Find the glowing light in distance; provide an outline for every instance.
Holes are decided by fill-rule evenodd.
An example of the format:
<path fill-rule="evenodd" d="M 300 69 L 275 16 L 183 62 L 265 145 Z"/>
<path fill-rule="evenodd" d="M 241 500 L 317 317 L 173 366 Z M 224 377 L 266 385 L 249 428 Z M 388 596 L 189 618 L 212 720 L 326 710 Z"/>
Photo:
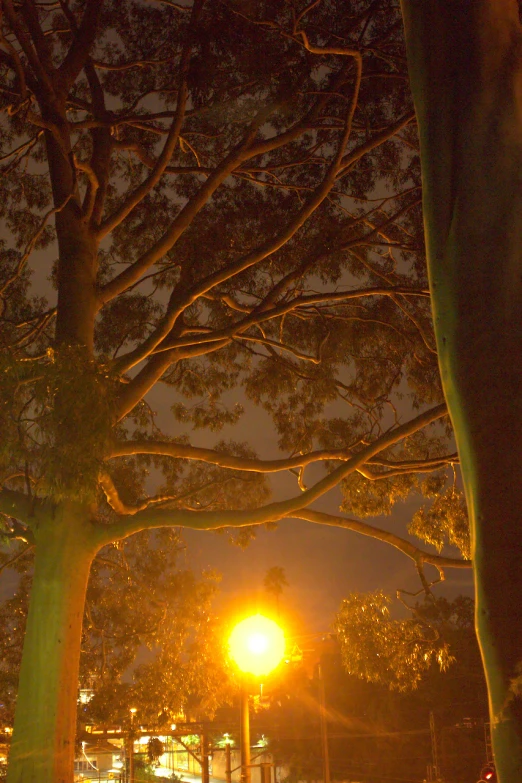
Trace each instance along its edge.
<path fill-rule="evenodd" d="M 231 656 L 241 670 L 258 676 L 266 675 L 278 666 L 284 655 L 285 643 L 283 631 L 274 621 L 261 615 L 257 614 L 246 619 L 239 623 L 233 630 L 229 640 L 229 644 Z"/>

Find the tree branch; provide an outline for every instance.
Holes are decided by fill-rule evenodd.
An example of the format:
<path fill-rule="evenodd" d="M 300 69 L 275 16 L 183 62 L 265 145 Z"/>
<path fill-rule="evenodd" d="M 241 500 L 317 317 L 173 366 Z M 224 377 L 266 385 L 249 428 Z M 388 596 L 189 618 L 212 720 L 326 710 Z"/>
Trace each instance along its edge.
<path fill-rule="evenodd" d="M 27 543 L 27 545 L 21 549 L 18 553 L 11 558 L 0 565 L 0 572 L 11 566 L 20 559 L 30 552 L 34 547 L 34 543 Z"/>
<path fill-rule="evenodd" d="M 156 330 L 146 338 L 142 344 L 118 361 L 118 371 L 127 371 L 152 353 L 168 334 L 182 312 L 208 291 L 258 263 L 274 253 L 288 242 L 326 198 L 334 183 L 342 155 L 349 139 L 353 106 L 351 105 L 346 118 L 346 125 L 332 164 L 323 180 L 303 206 L 279 234 L 263 243 L 228 266 L 208 276 L 198 283 L 188 292 L 170 304 L 168 312 Z"/>
<path fill-rule="evenodd" d="M 238 457 L 209 449 L 171 442 L 145 441 L 122 441 L 115 444 L 106 459 L 110 460 L 115 458 L 140 454 L 169 456 L 174 458 L 200 461 L 229 469 L 260 473 L 272 473 L 303 467 L 319 461 L 346 461 L 354 457 L 353 450 L 342 449 L 318 450 L 288 458 L 267 460 Z M 453 454 L 443 457 L 434 457 L 430 459 L 395 461 L 378 458 L 371 459 L 365 464 L 377 467 L 383 467 L 412 472 L 430 471 L 448 464 L 458 462 L 458 455 Z"/>
<path fill-rule="evenodd" d="M 301 509 L 292 515 L 298 518 L 324 525 L 333 526 L 351 530 L 384 542 L 390 544 L 408 556 L 417 564 L 427 563 L 433 565 L 439 569 L 450 567 L 468 569 L 472 567 L 472 561 L 448 557 L 430 553 L 420 549 L 412 543 L 392 533 L 358 520 L 342 517 L 308 509 Z"/>
<path fill-rule="evenodd" d="M 168 229 L 159 240 L 132 264 L 114 278 L 101 289 L 98 296 L 99 305 L 101 306 L 114 298 L 139 280 L 142 275 L 146 271 L 169 251 L 215 191 L 236 167 L 248 157 L 247 151 L 257 133 L 259 128 L 266 120 L 271 112 L 271 108 L 260 112 L 250 126 L 242 141 L 225 158 L 203 185 L 195 196 L 184 206 Z"/>
<path fill-rule="evenodd" d="M 195 0 L 193 5 L 190 23 L 191 34 L 187 35 L 179 66 L 180 82 L 178 90 L 176 110 L 166 139 L 162 150 L 149 176 L 133 191 L 127 197 L 117 210 L 101 224 L 97 235 L 99 240 L 106 236 L 128 216 L 134 209 L 152 190 L 161 179 L 177 145 L 180 138 L 180 134 L 184 119 L 188 94 L 186 80 L 193 43 L 193 30 L 199 18 L 203 5 L 203 0 Z"/>
<path fill-rule="evenodd" d="M 109 301 L 139 280 L 143 273 L 167 253 L 174 245 L 185 230 L 217 189 L 235 169 L 247 160 L 281 147 L 297 138 L 309 129 L 310 123 L 319 113 L 329 98 L 328 94 L 322 95 L 306 116 L 286 131 L 270 138 L 254 142 L 259 129 L 266 122 L 275 109 L 280 108 L 280 104 L 264 107 L 252 121 L 242 141 L 223 159 L 197 193 L 182 209 L 169 228 L 155 244 L 136 261 L 102 288 L 98 297 L 100 306 Z M 343 70 L 337 78 L 342 82 L 346 76 Z"/>
<path fill-rule="evenodd" d="M 344 303 L 353 299 L 371 296 L 390 295 L 393 299 L 393 294 L 398 293 L 405 296 L 418 296 L 424 298 L 429 298 L 429 291 L 424 289 L 410 289 L 406 287 L 399 286 L 390 288 L 380 287 L 351 291 L 301 296 L 266 310 L 261 305 L 248 313 L 247 317 L 224 329 L 214 331 L 209 334 L 204 334 L 199 337 L 194 335 L 179 338 L 168 345 L 163 350 L 179 349 L 186 346 L 209 344 L 228 338 L 241 337 L 242 332 L 252 326 L 258 325 L 266 321 L 297 311 L 302 307 L 304 308 L 323 303 L 332 302 Z M 121 366 L 125 368 L 126 354 L 121 359 Z M 161 347 L 154 352 L 159 353 Z"/>
<path fill-rule="evenodd" d="M 73 41 L 66 56 L 59 68 L 60 74 L 68 87 L 72 85 L 85 64 L 95 40 L 99 16 L 103 6 L 104 0 L 87 0 L 87 2 L 83 16 Z"/>
<path fill-rule="evenodd" d="M 229 339 L 216 342 L 210 347 L 205 344 L 189 346 L 182 349 L 167 351 L 152 357 L 141 371 L 123 388 L 118 397 L 115 412 L 118 421 L 122 420 L 135 406 L 170 367 L 174 363 L 183 359 L 204 355 L 220 349 L 228 344 Z"/>
<path fill-rule="evenodd" d="M 364 448 L 345 463 L 298 496 L 285 500 L 271 503 L 256 509 L 239 511 L 233 510 L 207 512 L 180 510 L 152 509 L 138 512 L 130 519 L 121 518 L 112 525 L 99 527 L 99 539 L 104 543 L 129 536 L 141 530 L 167 526 L 178 526 L 204 530 L 217 529 L 225 527 L 242 527 L 262 524 L 289 516 L 313 502 L 338 485 L 340 481 L 363 465 L 380 452 L 447 414 L 446 404 L 443 403 L 419 415 L 410 421 L 391 430 Z"/>
<path fill-rule="evenodd" d="M 1 0 L 10 26 L 29 62 L 37 78 L 50 94 L 53 90 L 52 83 L 39 58 L 23 26 L 20 24 L 13 6 L 12 0 Z"/>

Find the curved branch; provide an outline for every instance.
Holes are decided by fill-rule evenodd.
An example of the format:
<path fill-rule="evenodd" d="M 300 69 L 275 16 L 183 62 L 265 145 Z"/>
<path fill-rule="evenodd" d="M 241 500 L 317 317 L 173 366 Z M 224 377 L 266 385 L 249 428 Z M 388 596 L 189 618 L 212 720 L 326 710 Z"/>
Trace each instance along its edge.
<path fill-rule="evenodd" d="M 429 291 L 424 289 L 411 289 L 404 286 L 389 287 L 379 287 L 349 291 L 301 296 L 274 306 L 269 309 L 263 309 L 261 306 L 252 311 L 246 310 L 247 316 L 229 327 L 196 336 L 181 337 L 164 348 L 160 346 L 154 350 L 155 354 L 165 351 L 195 345 L 210 344 L 228 338 L 241 337 L 242 332 L 251 327 L 272 319 L 315 305 L 326 303 L 336 303 L 343 304 L 353 299 L 375 296 L 389 296 L 393 298 L 394 294 L 399 293 L 404 296 L 414 296 L 424 298 L 429 298 Z M 120 358 L 122 368 L 126 368 L 128 353 Z M 207 298 L 211 298 L 207 293 L 201 295 Z"/>
<path fill-rule="evenodd" d="M 36 231 L 26 245 L 24 252 L 18 262 L 16 270 L 10 278 L 9 277 L 0 290 L 0 296 L 2 296 L 10 285 L 19 278 L 29 258 L 42 234 L 45 229 L 49 219 L 63 210 L 73 195 L 72 191 L 59 205 L 49 210 L 43 217 Z"/>
<path fill-rule="evenodd" d="M 354 456 L 353 451 L 345 449 L 319 450 L 288 458 L 267 460 L 238 457 L 209 449 L 171 442 L 163 442 L 148 440 L 141 441 L 122 441 L 115 444 L 106 459 L 142 454 L 168 456 L 175 458 L 200 461 L 224 468 L 248 472 L 271 473 L 300 468 L 319 461 L 349 460 Z M 372 459 L 367 461 L 366 466 L 386 467 L 403 472 L 420 472 L 434 469 L 459 460 L 455 453 L 447 456 L 421 460 L 394 461 L 382 459 Z M 371 472 L 371 478 L 382 476 Z"/>
<path fill-rule="evenodd" d="M 186 78 L 189 66 L 193 42 L 193 36 L 189 35 L 183 50 L 179 69 L 180 75 L 180 82 L 178 90 L 176 110 L 165 143 L 153 169 L 147 178 L 133 191 L 127 197 L 114 214 L 103 221 L 98 232 L 98 240 L 102 239 L 121 223 L 152 190 L 161 179 L 178 143 L 184 119 L 188 92 Z M 203 5 L 202 0 L 195 0 L 190 23 L 192 27 L 196 24 Z"/>
<path fill-rule="evenodd" d="M 237 166 L 248 158 L 248 150 L 256 136 L 259 128 L 266 120 L 270 112 L 266 109 L 259 113 L 248 129 L 241 143 L 229 153 L 192 199 L 188 201 L 178 214 L 165 233 L 141 256 L 133 263 L 105 285 L 99 292 L 99 302 L 100 306 L 110 301 L 138 281 L 145 272 L 171 249 L 195 217 L 206 204 L 211 196 Z"/>
<path fill-rule="evenodd" d="M 285 500 L 271 503 L 253 510 L 234 510 L 203 512 L 198 511 L 159 509 L 148 509 L 137 513 L 129 519 L 121 518 L 112 525 L 98 527 L 98 535 L 101 545 L 130 535 L 141 530 L 169 526 L 177 526 L 203 530 L 217 529 L 225 527 L 242 527 L 262 524 L 289 516 L 304 508 L 338 485 L 340 481 L 353 472 L 357 470 L 380 452 L 442 417 L 447 415 L 447 404 L 443 403 L 417 416 L 406 423 L 390 430 L 310 488 L 299 495 Z"/>
<path fill-rule="evenodd" d="M 99 482 L 105 494 L 108 503 L 115 512 L 121 515 L 133 515 L 148 508 L 157 504 L 165 504 L 174 502 L 178 502 L 181 498 L 172 496 L 156 496 L 147 498 L 137 505 L 132 506 L 127 504 L 122 501 L 118 491 L 110 475 L 106 472 L 102 472 L 99 477 Z"/>
<path fill-rule="evenodd" d="M 472 561 L 442 556 L 424 551 L 410 542 L 390 532 L 351 518 L 346 518 L 308 509 L 301 509 L 292 515 L 298 518 L 323 525 L 339 527 L 357 532 L 392 545 L 408 556 L 417 564 L 427 563 L 439 568 L 451 567 L 465 569 L 472 568 Z"/>
<path fill-rule="evenodd" d="M 223 269 L 217 271 L 200 281 L 188 292 L 169 308 L 169 311 L 155 330 L 145 339 L 143 343 L 118 360 L 118 370 L 123 372 L 130 369 L 155 351 L 168 334 L 179 315 L 199 297 L 204 296 L 214 287 L 228 280 L 260 262 L 277 251 L 290 240 L 325 199 L 331 190 L 341 168 L 345 170 L 367 152 L 390 138 L 412 118 L 410 114 L 368 142 L 355 149 L 349 156 L 349 161 L 341 157 L 349 138 L 353 105 L 351 105 L 346 120 L 346 127 L 333 163 L 322 181 L 314 191 L 301 209 L 274 238 L 266 241 Z M 124 288 L 138 280 L 144 270 L 154 262 L 147 261 L 146 266 L 142 268 L 146 254 L 107 285 L 101 295 L 100 302 L 104 303 L 121 291 L 123 280 L 127 279 Z M 360 244 L 360 238 L 345 245 Z M 181 218 L 190 203 L 181 212 L 177 219 Z M 179 231 L 180 236 L 186 226 L 182 224 Z M 173 346 L 169 345 L 164 348 L 169 351 Z M 136 276 L 132 270 L 137 271 L 139 266 L 140 270 Z M 410 206 L 400 210 L 399 215 Z M 207 185 L 214 179 L 210 176 Z"/>
<path fill-rule="evenodd" d="M 267 105 L 259 111 L 248 127 L 241 142 L 231 150 L 204 183 L 193 198 L 188 201 L 162 236 L 154 245 L 132 264 L 105 285 L 99 292 L 99 301 L 100 307 L 138 281 L 148 269 L 170 250 L 216 190 L 241 164 L 250 159 L 281 147 L 298 138 L 307 131 L 311 122 L 317 117 L 329 98 L 327 94 L 321 96 L 307 114 L 286 131 L 266 139 L 256 141 L 259 129 L 264 125 L 275 110 L 281 107 L 280 103 Z M 202 293 L 214 286 L 213 281 Z M 340 72 L 339 79 L 344 80 L 344 73 Z"/>
<path fill-rule="evenodd" d="M 18 553 L 8 560 L 0 565 L 0 572 L 11 566 L 20 559 L 30 552 L 34 547 L 34 543 L 27 543 L 25 547 L 21 549 Z"/>

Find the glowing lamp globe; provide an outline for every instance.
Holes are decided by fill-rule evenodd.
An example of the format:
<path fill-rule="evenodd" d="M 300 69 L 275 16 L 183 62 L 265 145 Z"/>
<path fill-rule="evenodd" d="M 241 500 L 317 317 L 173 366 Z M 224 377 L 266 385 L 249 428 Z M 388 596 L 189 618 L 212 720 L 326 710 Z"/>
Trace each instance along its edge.
<path fill-rule="evenodd" d="M 259 676 L 266 675 L 276 668 L 284 656 L 285 648 L 285 641 L 282 629 L 272 620 L 261 615 L 257 614 L 246 619 L 239 623 L 233 630 L 229 640 L 229 644 L 231 656 L 238 666 L 244 672 Z"/>

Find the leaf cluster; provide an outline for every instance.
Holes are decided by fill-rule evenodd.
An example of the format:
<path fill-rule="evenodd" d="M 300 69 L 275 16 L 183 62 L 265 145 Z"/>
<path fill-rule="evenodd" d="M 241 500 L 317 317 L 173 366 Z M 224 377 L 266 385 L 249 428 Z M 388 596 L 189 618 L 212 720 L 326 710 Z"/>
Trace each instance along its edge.
<path fill-rule="evenodd" d="M 416 688 L 423 676 L 433 665 L 438 665 L 443 672 L 454 660 L 448 643 L 441 632 L 440 614 L 430 618 L 430 613 L 416 610 L 411 617 L 404 619 L 393 619 L 390 615 L 391 599 L 381 591 L 367 594 L 352 594 L 343 600 L 335 622 L 344 666 L 349 673 L 371 682 L 387 684 L 390 688 L 404 691 Z"/>
<path fill-rule="evenodd" d="M 175 715 L 183 711 L 195 715 L 202 709 L 207 716 L 229 697 L 231 687 L 222 633 L 212 607 L 219 585 L 218 574 L 210 572 L 197 576 L 183 565 L 184 544 L 177 531 L 162 530 L 154 533 L 137 534 L 118 546 L 105 547 L 94 561 L 89 582 L 83 628 L 80 677 L 82 687 L 93 690 L 93 699 L 86 705 L 79 705 L 79 720 L 83 723 L 126 723 L 130 703 L 139 709 L 141 720 L 170 725 Z M 14 596 L 0 604 L 0 644 L 2 663 L 0 667 L 0 716 L 6 725 L 12 725 L 31 580 L 31 552 L 10 567 L 20 569 L 21 575 Z"/>

